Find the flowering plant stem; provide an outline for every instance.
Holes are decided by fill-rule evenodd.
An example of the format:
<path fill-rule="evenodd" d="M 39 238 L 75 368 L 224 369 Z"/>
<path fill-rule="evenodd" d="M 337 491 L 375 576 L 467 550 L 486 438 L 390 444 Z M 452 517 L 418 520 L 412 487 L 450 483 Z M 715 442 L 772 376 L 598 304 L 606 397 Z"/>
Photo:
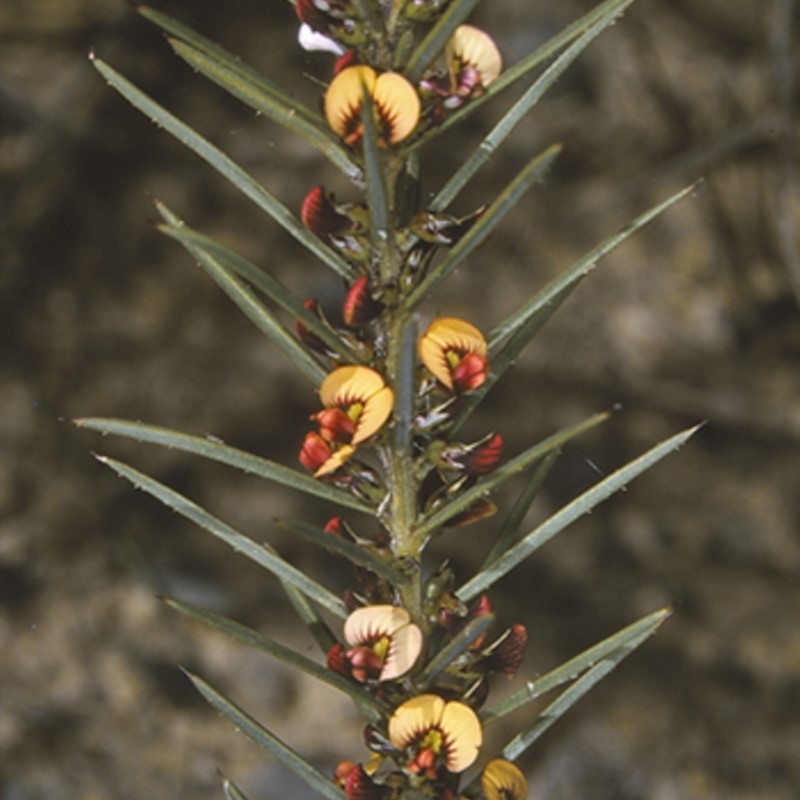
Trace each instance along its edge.
<path fill-rule="evenodd" d="M 495 674 L 513 675 L 522 664 L 529 635 L 519 622 L 497 631 L 488 592 L 541 546 L 684 443 L 695 429 L 674 435 L 608 475 L 528 532 L 519 530 L 559 453 L 572 438 L 607 419 L 605 411 L 549 434 L 504 461 L 505 439 L 495 430 L 473 442 L 461 440 L 462 425 L 539 330 L 607 253 L 690 191 L 691 187 L 646 211 L 533 294 L 487 335 L 467 320 L 442 315 L 423 325 L 419 305 L 477 250 L 554 163 L 562 147 L 556 144 L 533 156 L 494 199 L 462 217 L 446 212 L 449 206 L 578 55 L 634 1 L 607 0 L 504 72 L 499 48 L 487 33 L 465 23 L 477 0 L 294 0 L 303 47 L 336 53 L 320 114 L 220 46 L 165 14 L 143 6 L 137 12 L 168 33 L 173 51 L 200 73 L 325 156 L 355 188 L 356 200 L 342 203 L 321 185 L 310 189 L 298 214 L 192 127 L 162 107 L 93 53 L 93 65 L 115 90 L 229 181 L 346 284 L 339 320 L 323 310 L 316 299 L 296 297 L 268 271 L 190 226 L 159 200 L 160 230 L 183 246 L 248 318 L 316 386 L 321 406 L 298 451 L 304 472 L 216 441 L 137 422 L 103 418 L 76 419 L 77 426 L 207 458 L 361 515 L 359 525 L 334 515 L 324 525 L 290 518 L 274 522 L 303 542 L 352 563 L 354 583 L 342 596 L 280 555 L 270 544 L 260 543 L 168 486 L 117 459 L 99 456 L 101 463 L 271 573 L 325 656 L 321 664 L 249 628 L 177 599 L 166 599 L 169 606 L 349 696 L 364 717 L 369 755 L 359 762 L 344 759 L 330 778 L 200 676 L 186 674 L 207 701 L 321 796 L 336 800 L 522 800 L 528 791 L 525 775 L 516 762 L 551 724 L 661 626 L 670 611 L 658 610 L 580 653 L 499 703 L 488 703 Z M 553 57 L 550 63 L 425 206 L 421 201 L 425 146 Z M 498 510 L 490 495 L 514 476 L 532 471 L 481 565 L 465 580 L 446 561 L 426 564 L 427 545 L 446 530 L 487 519 Z M 483 729 L 562 684 L 570 685 L 525 723 L 497 757 L 485 758 Z M 243 791 L 223 777 L 226 797 L 243 800 Z"/>

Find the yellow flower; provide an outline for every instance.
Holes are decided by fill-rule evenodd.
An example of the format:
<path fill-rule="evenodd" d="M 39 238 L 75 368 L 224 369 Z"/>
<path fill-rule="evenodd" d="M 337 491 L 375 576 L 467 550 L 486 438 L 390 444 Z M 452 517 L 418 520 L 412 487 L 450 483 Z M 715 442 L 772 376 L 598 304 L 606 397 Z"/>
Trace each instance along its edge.
<path fill-rule="evenodd" d="M 388 733 L 391 744 L 399 751 L 414 746 L 414 757 L 406 767 L 409 772 L 431 774 L 438 759 L 442 759 L 447 770 L 453 773 L 463 772 L 476 760 L 482 741 L 482 730 L 480 722 L 474 711 L 466 704 L 456 701 L 447 702 L 437 695 L 423 694 L 406 701 L 397 708 L 389 722 Z"/>
<path fill-rule="evenodd" d="M 498 758 L 489 762 L 481 775 L 481 785 L 486 800 L 525 800 L 528 791 L 527 782 L 524 775 L 516 765 L 504 759 Z"/>
<path fill-rule="evenodd" d="M 370 66 L 358 65 L 345 68 L 337 74 L 329 86 L 325 96 L 324 107 L 325 115 L 329 125 L 336 134 L 343 138 L 346 144 L 353 146 L 359 142 L 363 133 L 363 126 L 361 117 L 364 91 L 370 95 L 376 111 L 379 143 L 384 147 L 401 141 L 411 134 L 420 119 L 420 100 L 413 86 L 400 73 L 386 72 L 379 75 Z"/>
<path fill-rule="evenodd" d="M 405 609 L 388 605 L 375 605 L 358 609 L 349 615 L 344 625 L 344 637 L 350 648 L 346 654 L 352 676 L 363 682 L 368 678 L 384 681 L 393 680 L 407 673 L 414 665 L 422 649 L 423 636 L 419 627 L 411 621 L 411 617 Z"/>
<path fill-rule="evenodd" d="M 394 396 L 392 390 L 385 385 L 383 378 L 378 372 L 363 366 L 345 366 L 336 369 L 325 378 L 320 388 L 320 397 L 323 405 L 327 408 L 340 408 L 355 425 L 350 444 L 354 446 L 359 444 L 375 434 L 387 420 L 393 408 Z"/>
<path fill-rule="evenodd" d="M 458 75 L 465 67 L 473 69 L 478 73 L 481 87 L 485 88 L 498 77 L 502 69 L 502 58 L 496 45 L 490 36 L 478 28 L 468 25 L 461 25 L 455 31 L 448 43 L 446 49 L 446 58 L 451 67 L 451 74 Z"/>
<path fill-rule="evenodd" d="M 462 392 L 478 388 L 485 380 L 488 373 L 488 363 L 486 359 L 488 348 L 484 336 L 477 328 L 463 320 L 456 318 L 441 317 L 434 320 L 420 339 L 418 347 L 420 357 L 423 363 L 434 376 L 451 391 Z"/>

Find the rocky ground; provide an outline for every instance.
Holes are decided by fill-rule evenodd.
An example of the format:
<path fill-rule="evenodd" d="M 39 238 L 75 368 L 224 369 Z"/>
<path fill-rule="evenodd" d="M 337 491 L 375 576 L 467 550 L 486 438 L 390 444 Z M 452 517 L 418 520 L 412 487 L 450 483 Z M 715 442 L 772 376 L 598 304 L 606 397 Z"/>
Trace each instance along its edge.
<path fill-rule="evenodd" d="M 525 761 L 533 798 L 605 800 L 795 800 L 800 784 L 800 493 L 800 274 L 797 81 L 800 10 L 794 0 L 643 0 L 586 52 L 458 203 L 463 212 L 491 198 L 531 155 L 557 140 L 566 147 L 555 169 L 429 305 L 490 325 L 601 239 L 674 190 L 704 177 L 696 193 L 606 259 L 542 333 L 484 408 L 478 430 L 496 426 L 518 449 L 598 409 L 622 405 L 609 424 L 568 447 L 534 514 L 553 510 L 597 478 L 683 426 L 708 421 L 691 443 L 545 548 L 515 574 L 496 604 L 506 620 L 526 622 L 532 639 L 523 673 L 533 676 L 650 610 L 672 603 L 677 611 L 666 627 L 546 736 Z M 155 194 L 193 224 L 267 266 L 299 293 L 336 303 L 339 283 L 228 185 L 120 100 L 93 71 L 86 56 L 92 48 L 231 153 L 292 208 L 319 181 L 347 196 L 347 189 L 313 153 L 194 75 L 126 4 L 109 0 L 5 0 L 0 6 L 0 173 L 2 184 L 0 302 L 0 785 L 1 800 L 220 797 L 217 769 L 234 776 L 251 797 L 306 796 L 284 773 L 197 697 L 176 665 L 200 672 L 229 692 L 325 771 L 343 757 L 360 755 L 358 722 L 347 703 L 252 652 L 173 614 L 156 597 L 164 593 L 205 604 L 312 654 L 270 577 L 114 477 L 90 456 L 98 450 L 131 460 L 318 574 L 326 566 L 271 526 L 273 516 L 300 514 L 322 523 L 330 509 L 263 483 L 171 453 L 93 437 L 68 425 L 69 417 L 90 414 L 136 418 L 205 434 L 293 465 L 315 395 L 180 250 L 148 226 Z M 311 102 L 326 75 L 327 59 L 298 50 L 290 5 L 249 0 L 164 0 L 159 6 L 197 26 Z M 509 63 L 593 5 L 590 0 L 506 0 L 479 8 L 477 23 L 494 33 Z M 434 189 L 502 109 L 492 108 L 457 141 L 430 153 L 430 185 Z M 463 571 L 481 557 L 480 528 L 444 541 Z"/>

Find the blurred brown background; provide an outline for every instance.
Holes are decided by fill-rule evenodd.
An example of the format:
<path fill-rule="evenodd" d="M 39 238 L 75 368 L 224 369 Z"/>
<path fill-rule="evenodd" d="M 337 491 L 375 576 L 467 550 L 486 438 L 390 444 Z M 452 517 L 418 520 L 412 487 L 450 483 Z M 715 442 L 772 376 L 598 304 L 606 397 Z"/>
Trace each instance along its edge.
<path fill-rule="evenodd" d="M 492 198 L 531 155 L 557 140 L 566 148 L 554 170 L 428 305 L 490 326 L 589 248 L 647 207 L 701 177 L 703 186 L 603 262 L 542 333 L 482 409 L 473 432 L 497 428 L 517 450 L 601 408 L 623 406 L 605 427 L 567 447 L 530 523 L 663 437 L 703 419 L 709 422 L 690 444 L 539 552 L 494 596 L 503 620 L 526 622 L 532 639 L 523 673 L 532 677 L 649 611 L 674 602 L 677 611 L 666 627 L 542 739 L 526 760 L 532 798 L 637 800 L 798 798 L 800 790 L 800 375 L 800 183 L 798 179 L 798 3 L 788 0 L 639 0 L 625 18 L 588 50 L 453 207 L 462 213 Z M 90 457 L 94 449 L 130 460 L 339 587 L 347 578 L 273 530 L 272 517 L 301 514 L 322 524 L 332 510 L 291 493 L 179 455 L 78 433 L 65 421 L 75 415 L 114 415 L 205 433 L 292 465 L 315 401 L 313 391 L 176 246 L 153 232 L 151 196 L 159 196 L 191 223 L 272 270 L 303 296 L 316 296 L 333 310 L 342 296 L 338 281 L 227 184 L 108 89 L 86 59 L 91 48 L 224 148 L 292 208 L 320 181 L 346 199 L 353 194 L 312 151 L 221 93 L 174 58 L 158 33 L 123 3 L 110 0 L 1 0 L 0 5 L 0 321 L 0 799 L 219 798 L 217 767 L 235 778 L 253 799 L 308 794 L 198 699 L 175 665 L 183 664 L 218 684 L 327 772 L 342 757 L 360 758 L 359 723 L 347 702 L 164 608 L 159 592 L 199 602 L 313 654 L 269 576 L 112 476 Z M 299 51 L 292 8 L 279 0 L 167 0 L 157 4 L 214 38 L 313 103 L 331 60 Z M 509 64 L 595 4 L 589 0 L 485 3 L 473 19 L 495 36 Z M 501 102 L 429 154 L 429 188 L 434 191 L 505 105 Z M 449 534 L 442 544 L 464 576 L 479 559 L 492 525 Z"/>

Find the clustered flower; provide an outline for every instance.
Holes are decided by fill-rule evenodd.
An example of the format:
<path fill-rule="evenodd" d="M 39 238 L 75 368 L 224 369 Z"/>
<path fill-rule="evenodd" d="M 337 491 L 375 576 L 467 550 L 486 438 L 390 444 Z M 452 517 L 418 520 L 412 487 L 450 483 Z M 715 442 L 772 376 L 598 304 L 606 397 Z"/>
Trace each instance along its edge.
<path fill-rule="evenodd" d="M 493 621 L 487 596 L 467 607 L 454 593 L 454 573 L 446 563 L 425 582 L 423 611 L 415 617 L 401 603 L 396 586 L 365 568 L 358 568 L 358 587 L 344 593 L 348 613 L 340 638 L 327 653 L 327 667 L 373 694 L 387 710 L 385 718 L 366 727 L 365 741 L 372 755 L 362 763 L 342 761 L 333 776 L 349 800 L 393 800 L 409 790 L 422 796 L 458 800 L 458 777 L 478 761 L 484 736 L 480 710 L 488 695 L 490 674 L 514 675 L 524 656 L 528 633 L 522 625 L 513 625 L 496 637 L 488 634 Z M 455 246 L 483 214 L 485 207 L 461 217 L 427 209 L 404 217 L 393 208 L 393 249 L 403 263 L 393 281 L 387 281 L 379 266 L 369 208 L 364 202 L 341 203 L 320 184 L 307 193 L 299 213 L 304 226 L 342 258 L 352 271 L 346 281 L 339 326 L 330 322 L 314 298 L 304 305 L 334 335 L 326 342 L 298 320 L 297 335 L 308 349 L 328 360 L 331 368 L 318 389 L 322 409 L 310 415 L 315 427 L 303 439 L 299 460 L 317 478 L 382 499 L 378 468 L 386 463 L 392 448 L 386 430 L 392 428 L 396 397 L 386 367 L 387 332 L 381 317 L 421 280 L 438 248 Z M 330 52 L 338 56 L 323 101 L 324 118 L 331 130 L 358 161 L 367 129 L 373 129 L 380 149 L 388 158 L 427 129 L 443 124 L 449 114 L 486 92 L 502 70 L 502 58 L 490 36 L 470 24 L 456 28 L 439 59 L 412 82 L 400 68 L 375 55 L 367 21 L 360 19 L 356 0 L 295 0 L 303 47 Z M 493 432 L 473 442 L 452 441 L 449 430 L 464 397 L 482 388 L 490 373 L 489 347 L 481 330 L 457 317 L 437 316 L 418 337 L 411 431 L 418 513 L 428 513 L 496 469 L 503 456 L 504 438 Z M 524 800 L 528 789 L 523 773 L 503 758 L 488 761 L 479 777 L 483 800 Z M 362 540 L 337 516 L 324 527 L 326 532 L 366 547 L 379 559 L 392 559 L 391 543 L 384 536 Z M 449 0 L 409 0 L 401 7 L 408 26 L 430 23 L 447 7 Z M 491 515 L 497 508 L 484 496 L 446 523 L 456 527 Z M 431 674 L 425 667 L 455 637 L 468 638 L 452 661 Z M 371 454 L 377 470 L 366 466 Z M 340 340 L 340 352 L 329 345 Z M 373 125 L 364 125 L 369 112 Z"/>

